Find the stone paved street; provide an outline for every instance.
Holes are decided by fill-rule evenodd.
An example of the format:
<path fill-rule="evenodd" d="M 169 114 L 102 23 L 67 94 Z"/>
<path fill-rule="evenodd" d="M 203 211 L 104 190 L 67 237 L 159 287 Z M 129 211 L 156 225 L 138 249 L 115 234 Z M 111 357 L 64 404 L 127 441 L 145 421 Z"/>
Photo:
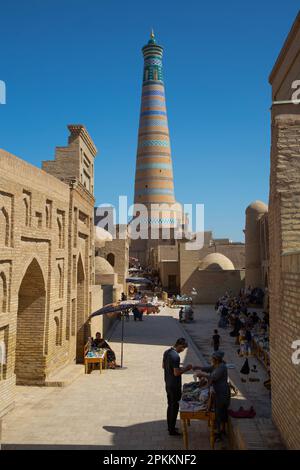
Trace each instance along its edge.
<path fill-rule="evenodd" d="M 125 326 L 124 370 L 107 370 L 100 376 L 99 371 L 94 371 L 89 375 L 83 375 L 67 387 L 63 388 L 45 387 L 19 387 L 16 408 L 4 418 L 2 436 L 3 448 L 58 448 L 143 449 L 155 450 L 164 449 L 183 449 L 182 437 L 170 437 L 167 432 L 166 416 L 166 401 L 161 363 L 163 351 L 184 333 L 179 324 L 173 317 L 176 311 L 166 308 L 161 310 L 160 315 L 151 315 L 145 318 L 143 322 L 134 322 L 132 316 Z M 190 449 L 209 449 L 209 435 L 206 423 L 192 422 L 190 430 Z M 113 333 L 110 343 L 120 360 L 120 339 L 121 327 L 120 322 Z M 183 363 L 200 363 L 194 348 L 189 348 L 188 353 L 182 355 Z M 183 381 L 192 381 L 192 374 L 185 374 Z"/>

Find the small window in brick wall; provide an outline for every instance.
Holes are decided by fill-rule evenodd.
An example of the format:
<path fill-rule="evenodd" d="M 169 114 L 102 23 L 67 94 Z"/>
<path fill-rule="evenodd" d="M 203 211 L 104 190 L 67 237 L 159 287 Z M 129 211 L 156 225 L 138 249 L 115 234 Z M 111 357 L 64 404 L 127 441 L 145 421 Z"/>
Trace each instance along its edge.
<path fill-rule="evenodd" d="M 24 209 L 24 218 L 25 226 L 29 226 L 29 206 L 27 198 L 25 198 L 23 199 Z"/>
<path fill-rule="evenodd" d="M 58 288 L 59 298 L 61 299 L 63 296 L 64 278 L 63 273 L 63 269 L 59 263 L 58 266 Z"/>
<path fill-rule="evenodd" d="M 5 246 L 9 246 L 10 230 L 10 224 L 8 212 L 6 210 L 3 206 L 0 212 L 0 244 Z"/>
<path fill-rule="evenodd" d="M 58 237 L 58 244 L 60 249 L 63 249 L 65 246 L 65 212 L 60 210 L 57 210 L 57 217 Z"/>
<path fill-rule="evenodd" d="M 52 222 L 52 201 L 48 200 L 46 201 L 45 212 L 46 228 L 51 228 Z"/>
<path fill-rule="evenodd" d="M 55 331 L 55 342 L 56 346 L 59 346 L 60 344 L 60 322 L 58 317 L 55 317 L 54 320 L 56 328 Z"/>
<path fill-rule="evenodd" d="M 71 335 L 74 336 L 75 336 L 76 330 L 76 298 L 72 299 L 72 303 L 71 318 Z"/>
<path fill-rule="evenodd" d="M 7 309 L 7 284 L 6 277 L 3 271 L 0 274 L 0 313 L 5 313 Z"/>
<path fill-rule="evenodd" d="M 37 222 L 37 226 L 38 228 L 42 228 L 42 213 L 38 212 L 35 213 L 35 214 Z"/>

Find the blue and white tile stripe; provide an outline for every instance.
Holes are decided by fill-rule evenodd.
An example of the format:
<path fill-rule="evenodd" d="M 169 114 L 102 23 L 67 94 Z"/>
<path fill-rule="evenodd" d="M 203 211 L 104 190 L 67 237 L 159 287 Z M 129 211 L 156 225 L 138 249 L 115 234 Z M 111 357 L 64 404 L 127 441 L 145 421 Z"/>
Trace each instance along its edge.
<path fill-rule="evenodd" d="M 144 91 L 142 94 L 142 96 L 160 96 L 164 97 L 165 95 L 165 93 L 159 90 L 150 90 L 148 91 Z"/>
<path fill-rule="evenodd" d="M 158 158 L 163 158 L 167 159 L 171 157 L 170 156 L 168 153 L 168 155 L 164 155 L 156 154 L 158 155 L 148 154 L 150 155 L 146 154 L 148 155 L 138 155 L 138 159 L 141 160 L 141 159 L 145 160 L 143 159 Z"/>
<path fill-rule="evenodd" d="M 141 220 L 141 224 L 173 224 L 177 223 L 177 219 L 171 218 L 142 218 Z"/>
<path fill-rule="evenodd" d="M 138 164 L 137 166 L 137 170 L 154 169 L 161 169 L 172 170 L 172 165 L 168 163 L 146 163 L 144 164 Z"/>
<path fill-rule="evenodd" d="M 146 120 L 142 120 L 140 124 L 140 128 L 143 127 L 152 127 L 150 126 L 157 127 L 167 127 L 168 125 L 167 121 L 165 120 L 158 120 L 148 119 Z"/>
<path fill-rule="evenodd" d="M 162 66 L 162 60 L 158 58 L 148 58 L 146 59 L 145 59 L 144 63 L 146 66 L 149 65 L 155 65 Z"/>
<path fill-rule="evenodd" d="M 146 111 L 141 113 L 141 116 L 145 116 L 158 115 L 166 116 L 167 114 L 166 112 L 162 111 L 150 110 L 152 111 Z"/>
<path fill-rule="evenodd" d="M 136 195 L 146 195 L 151 194 L 160 195 L 173 195 L 174 192 L 173 189 L 159 188 L 143 188 L 145 189 L 137 190 L 135 191 Z"/>
<path fill-rule="evenodd" d="M 142 101 L 142 107 L 147 107 L 151 106 L 160 107 L 165 107 L 165 102 L 164 100 L 154 99 L 147 99 Z"/>
<path fill-rule="evenodd" d="M 139 143 L 139 147 L 152 147 L 150 146 L 159 147 L 168 147 L 170 146 L 169 141 L 165 140 L 144 140 Z"/>

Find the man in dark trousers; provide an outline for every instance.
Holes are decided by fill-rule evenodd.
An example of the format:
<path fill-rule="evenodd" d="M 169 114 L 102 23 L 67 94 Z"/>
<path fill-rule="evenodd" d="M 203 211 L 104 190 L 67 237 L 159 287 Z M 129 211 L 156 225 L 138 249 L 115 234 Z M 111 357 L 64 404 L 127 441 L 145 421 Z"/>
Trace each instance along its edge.
<path fill-rule="evenodd" d="M 192 369 L 192 365 L 190 364 L 183 368 L 180 367 L 180 358 L 179 354 L 185 350 L 188 346 L 187 341 L 183 338 L 178 338 L 175 345 L 164 352 L 162 366 L 164 370 L 164 374 L 166 389 L 168 404 L 167 413 L 168 431 L 171 436 L 179 436 L 180 434 L 175 426 L 179 409 L 179 402 L 181 398 L 182 390 L 182 380 L 181 378 L 182 374 Z"/>

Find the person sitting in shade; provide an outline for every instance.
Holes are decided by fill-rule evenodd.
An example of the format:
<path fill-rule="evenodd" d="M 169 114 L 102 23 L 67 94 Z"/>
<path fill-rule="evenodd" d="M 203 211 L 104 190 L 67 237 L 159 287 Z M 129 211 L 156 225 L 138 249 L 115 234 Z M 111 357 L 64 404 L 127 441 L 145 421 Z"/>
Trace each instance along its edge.
<path fill-rule="evenodd" d="M 97 332 L 95 338 L 92 343 L 92 347 L 96 349 L 107 349 L 107 362 L 108 368 L 113 369 L 120 366 L 116 364 L 116 357 L 114 352 L 106 341 L 101 337 L 101 333 Z"/>
<path fill-rule="evenodd" d="M 138 321 L 136 320 L 142 321 L 142 314 L 137 306 L 134 306 L 132 310 L 133 315 L 134 317 L 134 321 Z"/>

